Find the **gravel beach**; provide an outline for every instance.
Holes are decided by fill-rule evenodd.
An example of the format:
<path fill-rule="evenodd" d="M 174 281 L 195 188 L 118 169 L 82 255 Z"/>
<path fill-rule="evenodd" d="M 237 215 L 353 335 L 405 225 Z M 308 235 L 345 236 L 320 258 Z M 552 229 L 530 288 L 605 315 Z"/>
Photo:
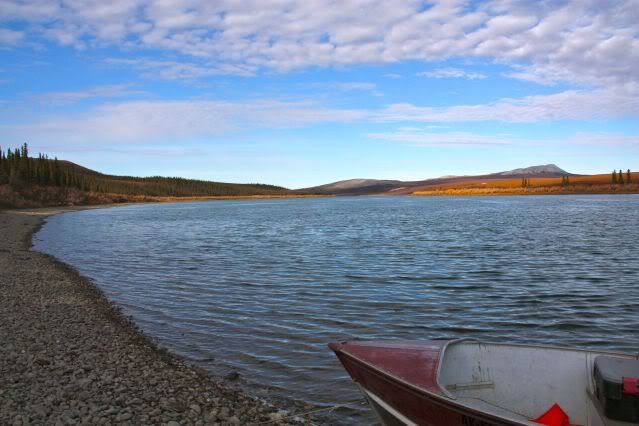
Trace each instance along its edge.
<path fill-rule="evenodd" d="M 158 348 L 152 341 L 137 330 L 102 294 L 96 287 L 69 267 L 44 254 L 30 251 L 31 237 L 47 215 L 58 213 L 60 209 L 43 209 L 30 211 L 0 212 L 0 424 L 16 425 L 35 424 L 161 424 L 173 426 L 191 424 L 288 424 L 277 409 L 260 400 L 216 382 L 199 369 L 186 365 L 177 357 Z"/>

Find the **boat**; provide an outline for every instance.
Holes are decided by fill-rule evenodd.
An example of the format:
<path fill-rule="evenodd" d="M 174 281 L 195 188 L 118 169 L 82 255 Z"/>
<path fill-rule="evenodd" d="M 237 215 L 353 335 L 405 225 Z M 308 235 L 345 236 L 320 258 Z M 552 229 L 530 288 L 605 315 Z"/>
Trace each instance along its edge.
<path fill-rule="evenodd" d="M 536 345 L 493 343 L 467 339 L 400 341 L 358 341 L 336 342 L 329 345 L 347 372 L 358 385 L 382 424 L 387 426 L 406 425 L 453 426 L 534 425 L 568 426 L 572 425 L 593 426 L 618 426 L 639 425 L 639 357 L 630 354 Z"/>

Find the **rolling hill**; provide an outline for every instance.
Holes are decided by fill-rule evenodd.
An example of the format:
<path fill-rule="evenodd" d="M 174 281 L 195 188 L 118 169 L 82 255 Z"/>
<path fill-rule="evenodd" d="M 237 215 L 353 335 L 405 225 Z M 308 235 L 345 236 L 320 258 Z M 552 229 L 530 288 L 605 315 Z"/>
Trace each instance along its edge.
<path fill-rule="evenodd" d="M 269 197 L 296 196 L 308 194 L 304 191 L 295 191 L 279 186 L 255 183 L 245 184 L 218 182 L 172 177 L 155 176 L 151 177 L 116 176 L 101 173 L 68 161 L 52 159 L 43 156 L 29 157 L 27 144 L 18 149 L 0 153 L 0 206 L 15 207 L 53 206 L 72 204 L 96 204 L 133 201 L 163 201 L 167 199 L 178 199 L 210 197 Z"/>
<path fill-rule="evenodd" d="M 369 179 L 350 179 L 304 189 L 306 191 L 329 195 L 357 195 L 380 194 L 404 194 L 416 192 L 430 187 L 439 186 L 457 185 L 478 180 L 489 181 L 507 178 L 511 179 L 518 178 L 554 178 L 566 176 L 578 176 L 564 170 L 553 164 L 545 164 L 484 175 L 472 176 L 446 176 L 438 178 L 415 181 L 383 180 Z"/>

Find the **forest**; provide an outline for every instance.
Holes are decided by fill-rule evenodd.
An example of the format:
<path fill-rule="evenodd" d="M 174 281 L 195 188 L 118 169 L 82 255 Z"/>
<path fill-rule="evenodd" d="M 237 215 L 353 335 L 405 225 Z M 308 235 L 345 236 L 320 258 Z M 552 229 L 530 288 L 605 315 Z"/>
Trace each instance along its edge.
<path fill-rule="evenodd" d="M 19 148 L 3 150 L 0 146 L 0 185 L 7 185 L 19 189 L 33 185 L 45 187 L 72 188 L 85 192 L 157 197 L 193 197 L 279 195 L 295 194 L 295 192 L 282 187 L 263 184 L 246 184 L 224 183 L 172 177 L 137 177 L 105 175 L 67 161 L 49 158 L 45 155 L 40 154 L 36 157 L 29 156 L 29 148 L 26 143 Z"/>

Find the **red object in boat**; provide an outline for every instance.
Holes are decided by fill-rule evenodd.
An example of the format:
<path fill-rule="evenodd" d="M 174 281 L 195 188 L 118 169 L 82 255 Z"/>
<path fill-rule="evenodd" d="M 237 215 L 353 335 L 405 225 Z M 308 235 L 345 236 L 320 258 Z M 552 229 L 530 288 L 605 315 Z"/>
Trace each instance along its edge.
<path fill-rule="evenodd" d="M 540 424 L 548 426 L 578 426 L 571 424 L 568 416 L 561 408 L 558 404 L 554 404 L 547 412 L 538 418 L 533 421 Z"/>
<path fill-rule="evenodd" d="M 639 395 L 639 378 L 632 378 L 624 377 L 623 380 L 623 391 L 625 394 L 632 395 Z"/>

